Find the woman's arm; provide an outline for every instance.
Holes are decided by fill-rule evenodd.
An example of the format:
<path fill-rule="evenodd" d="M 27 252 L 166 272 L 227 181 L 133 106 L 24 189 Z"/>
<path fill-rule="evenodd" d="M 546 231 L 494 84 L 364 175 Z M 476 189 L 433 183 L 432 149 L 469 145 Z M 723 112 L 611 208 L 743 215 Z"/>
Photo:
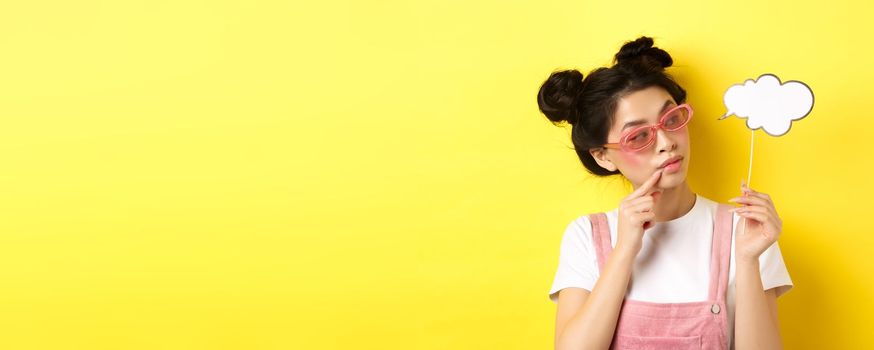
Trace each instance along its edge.
<path fill-rule="evenodd" d="M 753 349 L 782 349 L 782 343 L 779 331 L 776 302 L 776 289 L 763 290 L 758 259 L 737 260 L 736 283 L 735 347 L 738 350 Z"/>
<path fill-rule="evenodd" d="M 764 292 L 761 278 L 759 256 L 777 241 L 782 232 L 782 222 L 769 195 L 752 190 L 742 182 L 741 188 L 744 195 L 729 200 L 745 205 L 741 207 L 730 209 L 742 217 L 741 222 L 735 229 L 736 287 L 735 348 L 739 350 L 754 349 L 782 349 L 777 313 L 775 288 Z"/>
<path fill-rule="evenodd" d="M 626 293 L 636 253 L 630 249 L 620 249 L 616 248 L 611 254 L 603 271 L 596 283 L 591 293 L 579 288 L 565 288 L 559 294 L 556 327 L 555 349 L 607 349 L 612 341 L 622 302 Z"/>
<path fill-rule="evenodd" d="M 576 291 L 566 298 L 564 290 L 559 293 L 555 345 L 555 349 L 606 349 L 611 345 L 622 303 L 626 294 L 636 256 L 641 249 L 644 230 L 655 218 L 653 210 L 655 200 L 653 188 L 660 178 L 662 171 L 656 171 L 651 177 L 622 201 L 618 211 L 617 236 L 615 247 L 610 254 L 601 274 L 596 282 L 590 295 Z"/>

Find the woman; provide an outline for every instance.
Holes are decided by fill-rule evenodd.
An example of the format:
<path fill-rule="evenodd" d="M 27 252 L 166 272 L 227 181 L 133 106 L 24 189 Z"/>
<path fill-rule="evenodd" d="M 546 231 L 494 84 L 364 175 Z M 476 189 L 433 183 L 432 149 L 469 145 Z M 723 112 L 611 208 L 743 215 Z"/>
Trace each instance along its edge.
<path fill-rule="evenodd" d="M 776 241 L 781 232 L 781 221 L 769 196 L 741 184 L 741 195 L 728 201 L 741 204 L 740 208 L 718 203 L 693 192 L 685 180 L 690 161 L 690 145 L 687 124 L 693 116 L 693 108 L 685 103 L 686 91 L 664 72 L 674 62 L 668 53 L 654 46 L 652 38 L 643 37 L 625 44 L 615 56 L 615 65 L 592 70 L 586 77 L 574 69 L 552 73 L 538 91 L 538 108 L 554 123 L 566 122 L 572 125 L 572 140 L 577 154 L 588 171 L 597 176 L 620 174 L 636 188 L 612 211 L 581 216 L 569 224 L 561 243 L 559 264 L 549 296 L 557 305 L 555 349 L 763 349 L 782 348 L 775 299 L 793 287 Z"/>

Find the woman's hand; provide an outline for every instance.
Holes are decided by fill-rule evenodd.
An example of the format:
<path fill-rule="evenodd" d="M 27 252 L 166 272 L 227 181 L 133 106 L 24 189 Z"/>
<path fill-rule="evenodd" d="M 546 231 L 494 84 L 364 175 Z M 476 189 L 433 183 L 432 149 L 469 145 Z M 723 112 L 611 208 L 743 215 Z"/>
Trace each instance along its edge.
<path fill-rule="evenodd" d="M 743 196 L 730 199 L 729 202 L 739 203 L 744 206 L 733 208 L 729 211 L 735 212 L 742 218 L 736 228 L 735 237 L 736 259 L 757 260 L 762 253 L 777 241 L 782 231 L 782 221 L 779 217 L 770 196 L 766 194 L 752 190 L 742 181 L 741 188 Z"/>
<path fill-rule="evenodd" d="M 659 180 L 663 169 L 659 169 L 645 182 L 622 201 L 619 208 L 618 215 L 617 240 L 616 249 L 630 249 L 635 255 L 640 251 L 642 244 L 642 239 L 644 230 L 652 226 L 652 221 L 655 217 L 653 209 L 656 199 L 660 192 L 651 190 Z"/>

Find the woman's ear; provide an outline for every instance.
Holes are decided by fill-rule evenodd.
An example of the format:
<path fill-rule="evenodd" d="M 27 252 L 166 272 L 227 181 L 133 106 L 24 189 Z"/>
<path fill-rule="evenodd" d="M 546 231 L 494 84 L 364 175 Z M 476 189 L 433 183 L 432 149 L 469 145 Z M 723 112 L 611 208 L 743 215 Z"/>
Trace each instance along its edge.
<path fill-rule="evenodd" d="M 596 162 L 603 168 L 609 171 L 613 171 L 617 170 L 616 165 L 611 161 L 607 155 L 606 149 L 602 147 L 603 148 L 595 148 L 588 150 L 593 157 Z"/>

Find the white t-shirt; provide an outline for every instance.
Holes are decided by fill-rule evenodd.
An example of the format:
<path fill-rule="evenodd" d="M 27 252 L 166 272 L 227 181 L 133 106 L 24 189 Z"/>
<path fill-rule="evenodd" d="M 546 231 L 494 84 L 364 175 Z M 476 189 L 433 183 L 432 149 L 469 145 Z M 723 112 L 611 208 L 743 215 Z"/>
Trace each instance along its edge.
<path fill-rule="evenodd" d="M 691 210 L 677 219 L 657 223 L 645 231 L 641 249 L 636 258 L 626 298 L 634 300 L 662 303 L 695 302 L 707 300 L 709 289 L 711 249 L 713 226 L 718 203 L 696 194 L 696 201 Z M 592 226 L 586 214 L 570 222 L 561 241 L 559 263 L 549 295 L 550 301 L 557 302 L 558 292 L 565 287 L 577 287 L 591 291 L 600 275 L 592 239 Z M 780 296 L 790 290 L 793 285 L 781 255 L 779 246 L 776 242 L 759 256 L 761 276 L 764 290 L 776 287 L 776 295 Z M 735 307 L 735 252 L 734 231 L 740 217 L 733 214 L 731 250 L 727 299 L 730 344 L 732 344 Z M 606 213 L 612 244 L 615 248 L 617 236 L 618 208 Z"/>

